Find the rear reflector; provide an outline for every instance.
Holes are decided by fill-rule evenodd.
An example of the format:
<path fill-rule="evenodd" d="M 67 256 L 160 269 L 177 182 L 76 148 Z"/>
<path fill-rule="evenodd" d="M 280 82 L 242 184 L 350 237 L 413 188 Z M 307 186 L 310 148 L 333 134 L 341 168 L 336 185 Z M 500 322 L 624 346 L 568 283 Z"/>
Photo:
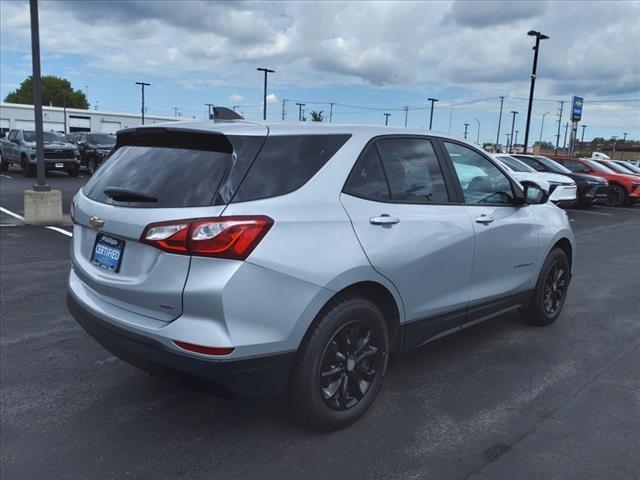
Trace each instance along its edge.
<path fill-rule="evenodd" d="M 202 354 L 207 355 L 218 355 L 218 356 L 231 354 L 234 350 L 234 348 L 213 347 L 209 347 L 192 344 L 178 341 L 173 341 L 176 345 L 185 350 Z"/>
<path fill-rule="evenodd" d="M 265 216 L 230 216 L 154 223 L 147 226 L 141 236 L 140 241 L 165 251 L 172 253 L 240 260 L 245 260 L 266 234 L 273 224 L 273 220 Z"/>

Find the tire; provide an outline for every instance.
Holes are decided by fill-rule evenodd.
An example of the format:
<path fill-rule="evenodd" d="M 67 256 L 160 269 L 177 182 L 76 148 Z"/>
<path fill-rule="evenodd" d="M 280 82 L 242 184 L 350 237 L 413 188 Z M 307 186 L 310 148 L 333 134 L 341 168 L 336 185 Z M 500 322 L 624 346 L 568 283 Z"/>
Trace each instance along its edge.
<path fill-rule="evenodd" d="M 21 164 L 23 171 L 24 176 L 27 177 L 35 177 L 36 175 L 36 166 L 30 164 L 24 154 L 21 158 Z"/>
<path fill-rule="evenodd" d="M 3 160 L 0 160 L 0 171 L 5 172 L 9 171 L 8 170 L 8 163 Z"/>
<path fill-rule="evenodd" d="M 569 285 L 569 277 L 570 273 L 569 262 L 566 255 L 562 249 L 558 248 L 551 251 L 544 263 L 532 298 L 529 304 L 520 311 L 529 325 L 541 326 L 545 326 L 554 322 L 561 313 L 566 297 Z"/>
<path fill-rule="evenodd" d="M 96 169 L 96 163 L 94 159 L 90 159 L 87 163 L 87 168 L 89 175 L 93 175 Z"/>
<path fill-rule="evenodd" d="M 68 175 L 71 177 L 77 177 L 79 174 L 79 168 L 75 168 L 71 170 L 68 170 Z"/>
<path fill-rule="evenodd" d="M 290 410 L 295 418 L 303 424 L 316 430 L 333 431 L 344 428 L 362 416 L 372 404 L 382 387 L 388 362 L 389 336 L 387 325 L 380 310 L 366 298 L 348 296 L 338 300 L 322 313 L 312 325 L 299 350 L 289 379 L 288 400 Z"/>
<path fill-rule="evenodd" d="M 609 193 L 607 197 L 606 204 L 609 206 L 617 207 L 622 206 L 627 203 L 627 192 L 625 188 L 620 185 L 611 183 Z"/>

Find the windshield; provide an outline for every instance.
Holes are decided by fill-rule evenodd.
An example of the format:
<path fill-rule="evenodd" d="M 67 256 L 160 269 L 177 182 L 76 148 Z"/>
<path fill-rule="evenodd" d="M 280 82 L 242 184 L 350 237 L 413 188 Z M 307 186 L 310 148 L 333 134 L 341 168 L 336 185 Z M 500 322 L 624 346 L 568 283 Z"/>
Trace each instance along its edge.
<path fill-rule="evenodd" d="M 569 174 L 574 173 L 568 169 L 564 166 L 546 157 L 542 156 L 536 156 L 535 158 L 538 160 L 551 170 L 557 173 L 565 174 Z"/>
<path fill-rule="evenodd" d="M 616 164 L 634 173 L 640 173 L 640 168 L 639 168 L 634 165 L 630 163 L 626 162 L 617 161 Z"/>
<path fill-rule="evenodd" d="M 104 134 L 88 134 L 87 139 L 89 144 L 106 145 L 115 145 L 116 141 L 116 137 L 112 135 Z"/>
<path fill-rule="evenodd" d="M 612 174 L 618 173 L 606 166 L 595 161 L 587 159 L 584 159 L 585 162 L 595 170 L 601 173 L 605 173 Z"/>
<path fill-rule="evenodd" d="M 631 174 L 636 173 L 629 169 L 625 167 L 625 166 L 612 161 L 602 160 L 599 162 L 601 163 L 608 167 L 616 172 L 626 174 Z"/>
<path fill-rule="evenodd" d="M 510 156 L 505 155 L 503 156 L 498 156 L 497 158 L 508 167 L 512 170 L 516 172 L 535 172 L 535 170 L 521 161 L 517 159 Z"/>
<path fill-rule="evenodd" d="M 55 132 L 51 131 L 43 132 L 43 136 L 44 142 L 57 142 L 61 143 L 65 142 L 64 136 Z M 36 140 L 35 131 L 28 130 L 24 130 L 23 133 L 24 137 L 24 141 L 29 142 L 35 142 Z"/>

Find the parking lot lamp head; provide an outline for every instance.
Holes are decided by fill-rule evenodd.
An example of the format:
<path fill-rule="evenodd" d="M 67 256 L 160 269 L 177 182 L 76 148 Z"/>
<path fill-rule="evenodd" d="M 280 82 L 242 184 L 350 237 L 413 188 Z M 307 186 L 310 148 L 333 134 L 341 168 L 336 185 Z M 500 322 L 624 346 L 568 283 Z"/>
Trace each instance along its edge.
<path fill-rule="evenodd" d="M 527 153 L 531 115 L 537 68 L 540 40 L 550 39 L 549 37 L 537 31 L 531 30 L 527 34 L 527 35 L 536 37 L 534 48 L 533 46 L 534 54 L 533 65 L 532 69 L 528 107 L 525 131 L 524 148 L 524 153 Z"/>
<path fill-rule="evenodd" d="M 432 124 L 434 107 L 434 103 L 440 100 L 433 98 L 428 98 L 428 101 L 431 102 L 430 115 L 429 126 L 429 130 L 432 130 Z"/>

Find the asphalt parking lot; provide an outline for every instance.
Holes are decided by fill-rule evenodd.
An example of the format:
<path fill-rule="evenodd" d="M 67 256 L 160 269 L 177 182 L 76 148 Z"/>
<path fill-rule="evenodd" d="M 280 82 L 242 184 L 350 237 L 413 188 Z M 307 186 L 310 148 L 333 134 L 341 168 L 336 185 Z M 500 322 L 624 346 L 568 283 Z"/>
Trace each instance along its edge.
<path fill-rule="evenodd" d="M 19 219 L 4 212 L 0 215 L 1 324 L 0 355 L 1 478 L 6 479 L 57 478 L 116 478 L 335 479 L 599 478 L 640 479 L 640 204 L 619 209 L 604 207 L 568 211 L 578 242 L 577 263 L 566 306 L 558 322 L 547 328 L 530 328 L 515 315 L 504 316 L 440 340 L 393 362 L 381 395 L 368 414 L 354 425 L 338 433 L 320 434 L 306 430 L 289 420 L 282 403 L 225 400 L 144 374 L 110 355 L 78 326 L 67 311 L 65 301 L 69 238 L 57 231 L 22 225 Z M 34 182 L 12 169 L 0 178 L 0 206 L 21 216 L 23 190 Z M 47 182 L 63 191 L 66 213 L 72 194 L 88 179 L 51 176 Z"/>

